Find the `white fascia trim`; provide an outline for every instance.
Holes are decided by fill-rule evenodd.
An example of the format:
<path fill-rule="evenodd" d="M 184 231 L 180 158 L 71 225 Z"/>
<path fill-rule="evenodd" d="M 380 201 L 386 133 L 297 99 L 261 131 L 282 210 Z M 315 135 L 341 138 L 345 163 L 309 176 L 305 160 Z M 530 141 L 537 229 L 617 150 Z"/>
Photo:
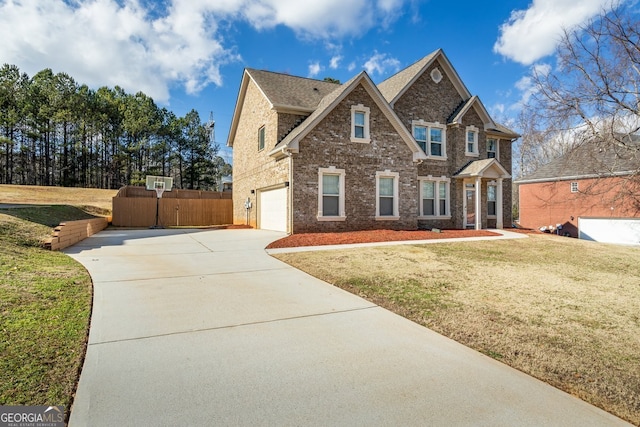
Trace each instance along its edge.
<path fill-rule="evenodd" d="M 539 183 L 546 182 L 553 182 L 573 180 L 588 179 L 601 179 L 624 176 L 633 175 L 638 173 L 638 171 L 623 171 L 619 172 L 608 173 L 602 175 L 594 174 L 590 174 L 570 176 L 561 177 L 545 178 L 522 180 L 516 180 L 515 183 L 518 184 Z"/>
<path fill-rule="evenodd" d="M 227 147 L 233 147 L 233 141 L 235 138 L 235 133 L 236 135 L 239 119 L 239 109 L 244 103 L 245 98 L 248 85 L 248 81 L 251 77 L 247 70 L 245 68 L 242 79 L 232 118 L 230 129 L 227 140 Z"/>

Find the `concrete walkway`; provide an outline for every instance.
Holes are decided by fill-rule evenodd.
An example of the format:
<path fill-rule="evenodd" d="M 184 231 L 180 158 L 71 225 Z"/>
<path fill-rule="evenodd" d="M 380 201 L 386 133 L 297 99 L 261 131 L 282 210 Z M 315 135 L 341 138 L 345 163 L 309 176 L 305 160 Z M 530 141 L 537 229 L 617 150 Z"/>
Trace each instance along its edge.
<path fill-rule="evenodd" d="M 330 426 L 416 425 L 447 426 L 614 426 L 627 424 L 607 413 L 416 324 L 273 259 L 262 248 L 284 234 L 259 230 L 108 230 L 95 235 L 65 251 L 86 266 L 94 280 L 94 303 L 88 350 L 70 420 L 70 426 L 260 426 L 307 425 Z"/>

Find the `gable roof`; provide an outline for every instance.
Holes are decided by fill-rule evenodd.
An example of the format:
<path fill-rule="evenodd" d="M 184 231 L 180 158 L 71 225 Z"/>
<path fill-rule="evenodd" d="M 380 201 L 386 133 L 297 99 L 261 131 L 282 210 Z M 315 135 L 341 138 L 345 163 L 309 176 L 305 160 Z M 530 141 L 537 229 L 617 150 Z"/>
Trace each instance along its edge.
<path fill-rule="evenodd" d="M 232 119 L 230 132 L 227 141 L 227 146 L 232 147 L 236 132 L 241 108 L 244 102 L 249 81 L 253 81 L 266 99 L 270 104 L 272 109 L 302 114 L 308 114 L 314 111 L 325 96 L 340 86 L 339 84 L 267 71 L 247 68 L 244 71 Z"/>
<path fill-rule="evenodd" d="M 311 112 L 315 110 L 322 99 L 328 94 L 337 88 L 339 84 L 285 74 L 253 69 L 246 69 L 246 72 L 254 81 L 274 108 L 278 110 L 287 109 L 303 112 Z"/>
<path fill-rule="evenodd" d="M 423 159 L 427 158 L 405 126 L 400 121 L 396 114 L 384 98 L 376 86 L 364 70 L 350 80 L 337 88 L 332 92 L 323 98 L 313 113 L 309 116 L 298 126 L 294 129 L 281 141 L 276 146 L 269 154 L 276 157 L 284 156 L 286 151 L 298 152 L 299 148 L 299 141 L 303 138 L 325 117 L 350 93 L 361 83 L 365 89 L 402 138 L 413 153 L 414 160 Z"/>
<path fill-rule="evenodd" d="M 510 178 L 511 176 L 503 166 L 494 158 L 488 158 L 469 162 L 458 172 L 453 175 L 457 178 L 476 177 L 490 177 L 494 176 L 497 178 Z"/>
<path fill-rule="evenodd" d="M 515 139 L 520 138 L 521 135 L 506 127 L 498 123 L 494 123 L 495 127 L 485 129 L 486 132 L 504 139 Z"/>
<path fill-rule="evenodd" d="M 463 99 L 471 98 L 471 94 L 466 87 L 444 53 L 442 49 L 438 49 L 430 54 L 385 80 L 378 85 L 380 91 L 389 104 L 393 105 L 424 72 L 436 61 L 438 61 L 444 72 Z"/>
<path fill-rule="evenodd" d="M 449 119 L 447 124 L 462 124 L 462 119 L 472 106 L 476 111 L 485 125 L 485 127 L 495 127 L 495 124 L 489 115 L 486 109 L 482 103 L 477 95 L 474 95 L 461 105 L 459 109 L 455 111 Z"/>
<path fill-rule="evenodd" d="M 459 124 L 462 118 L 471 107 L 475 109 L 485 124 L 485 131 L 489 132 L 499 137 L 506 139 L 518 139 L 520 135 L 502 125 L 495 123 L 482 103 L 478 96 L 472 96 L 453 67 L 441 48 L 426 56 L 382 82 L 378 84 L 379 90 L 392 107 L 395 103 L 432 64 L 437 61 L 460 95 L 465 101 L 452 113 L 447 124 Z"/>
<path fill-rule="evenodd" d="M 533 173 L 516 181 L 516 183 L 529 183 L 579 179 L 619 176 L 636 174 L 640 172 L 640 136 L 630 135 L 626 144 L 589 142 L 584 143 L 576 147 L 564 155 L 540 167 Z"/>

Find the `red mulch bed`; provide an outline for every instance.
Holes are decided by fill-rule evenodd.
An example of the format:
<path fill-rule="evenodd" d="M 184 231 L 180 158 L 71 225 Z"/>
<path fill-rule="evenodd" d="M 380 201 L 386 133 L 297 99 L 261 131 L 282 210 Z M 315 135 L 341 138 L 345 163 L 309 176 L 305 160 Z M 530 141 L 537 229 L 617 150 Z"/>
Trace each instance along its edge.
<path fill-rule="evenodd" d="M 362 243 L 396 241 L 423 240 L 487 236 L 498 236 L 501 234 L 485 230 L 443 230 L 440 232 L 436 232 L 425 230 L 407 231 L 385 230 L 368 230 L 366 231 L 340 232 L 328 233 L 310 233 L 294 234 L 273 242 L 267 246 L 267 249 L 307 246 L 337 245 L 342 244 Z"/>

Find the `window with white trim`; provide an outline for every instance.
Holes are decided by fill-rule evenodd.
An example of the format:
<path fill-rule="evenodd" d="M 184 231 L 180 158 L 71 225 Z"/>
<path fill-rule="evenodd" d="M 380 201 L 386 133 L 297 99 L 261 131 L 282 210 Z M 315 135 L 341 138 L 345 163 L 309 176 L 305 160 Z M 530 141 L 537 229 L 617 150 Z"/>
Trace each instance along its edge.
<path fill-rule="evenodd" d="M 427 151 L 427 132 L 428 128 L 424 126 L 413 124 L 413 135 L 416 141 L 422 150 L 426 153 Z"/>
<path fill-rule="evenodd" d="M 399 173 L 387 170 L 383 172 L 376 172 L 376 220 L 395 220 L 399 219 L 399 183 Z"/>
<path fill-rule="evenodd" d="M 497 186 L 495 182 L 490 182 L 487 187 L 487 217 L 496 217 L 497 213 Z"/>
<path fill-rule="evenodd" d="M 259 128 L 258 135 L 258 150 L 260 151 L 264 149 L 265 145 L 265 126 L 263 126 Z"/>
<path fill-rule="evenodd" d="M 578 182 L 571 182 L 570 185 L 570 191 L 573 193 L 575 193 L 579 191 L 578 184 Z"/>
<path fill-rule="evenodd" d="M 353 142 L 370 143 L 370 128 L 369 123 L 370 109 L 360 104 L 351 106 L 351 141 Z"/>
<path fill-rule="evenodd" d="M 466 135 L 465 142 L 466 140 L 465 149 L 465 154 L 468 156 L 478 156 L 478 135 L 479 129 L 474 126 L 467 126 L 465 135 Z"/>
<path fill-rule="evenodd" d="M 499 158 L 498 147 L 498 140 L 494 138 L 490 138 L 488 139 L 487 140 L 487 158 L 493 158 L 497 159 Z"/>
<path fill-rule="evenodd" d="M 437 122 L 433 123 L 429 123 L 422 120 L 414 120 L 412 123 L 413 135 L 419 145 L 427 155 L 433 158 L 446 159 L 446 130 L 445 126 L 441 125 Z"/>
<path fill-rule="evenodd" d="M 320 221 L 343 221 L 346 219 L 345 208 L 345 170 L 332 167 L 327 168 L 320 168 L 318 172 L 318 212 L 317 219 Z"/>
<path fill-rule="evenodd" d="M 420 217 L 429 218 L 450 218 L 450 179 L 445 177 L 429 177 L 419 177 L 420 185 Z"/>

